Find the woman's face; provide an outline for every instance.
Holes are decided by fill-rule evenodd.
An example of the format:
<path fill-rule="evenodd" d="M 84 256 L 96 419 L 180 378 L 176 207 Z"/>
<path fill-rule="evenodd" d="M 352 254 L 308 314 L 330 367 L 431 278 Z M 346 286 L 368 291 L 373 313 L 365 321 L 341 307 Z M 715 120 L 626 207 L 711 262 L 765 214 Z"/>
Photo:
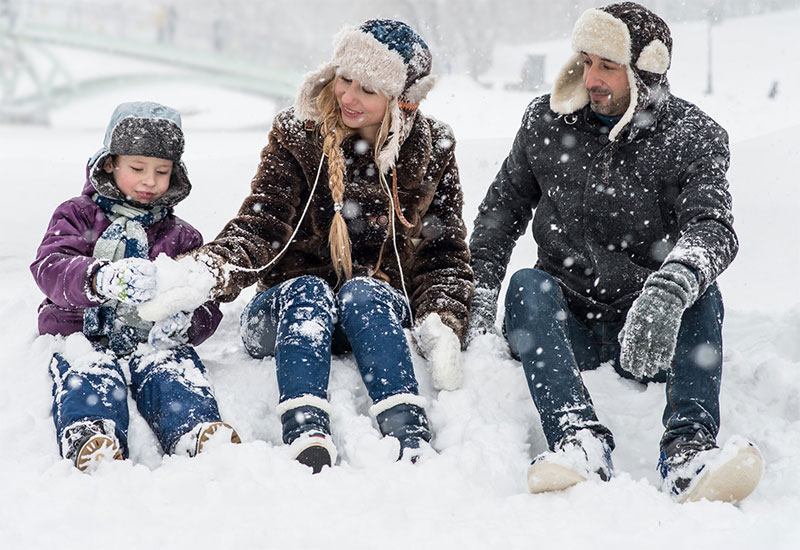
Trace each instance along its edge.
<path fill-rule="evenodd" d="M 344 124 L 348 127 L 358 131 L 361 137 L 370 143 L 374 143 L 385 113 L 388 100 L 385 96 L 361 84 L 358 80 L 351 79 L 346 75 L 341 75 L 336 78 L 334 92 Z"/>

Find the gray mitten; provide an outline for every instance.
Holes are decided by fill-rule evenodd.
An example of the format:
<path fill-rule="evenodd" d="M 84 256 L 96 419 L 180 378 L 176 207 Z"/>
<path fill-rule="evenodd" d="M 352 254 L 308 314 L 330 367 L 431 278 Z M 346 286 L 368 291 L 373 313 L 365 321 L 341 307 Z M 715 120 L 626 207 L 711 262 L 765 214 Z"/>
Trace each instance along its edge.
<path fill-rule="evenodd" d="M 619 335 L 621 346 L 620 361 L 621 367 L 638 379 L 652 377 L 661 371 L 669 368 L 673 358 L 683 313 L 697 298 L 699 290 L 699 283 L 694 272 L 682 264 L 671 262 L 649 276 L 645 283 L 641 294 L 633 303 L 627 315 L 624 326 Z"/>
<path fill-rule="evenodd" d="M 474 292 L 470 312 L 470 316 L 467 337 L 467 341 L 470 342 L 476 337 L 484 334 L 496 332 L 495 328 L 495 324 L 497 309 L 497 300 L 500 289 L 476 288 Z"/>

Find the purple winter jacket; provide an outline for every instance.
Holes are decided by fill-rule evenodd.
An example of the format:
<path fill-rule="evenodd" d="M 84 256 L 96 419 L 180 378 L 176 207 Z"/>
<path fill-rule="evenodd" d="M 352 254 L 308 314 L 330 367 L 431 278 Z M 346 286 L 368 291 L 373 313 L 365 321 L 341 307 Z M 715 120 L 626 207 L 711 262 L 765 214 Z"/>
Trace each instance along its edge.
<path fill-rule="evenodd" d="M 65 335 L 83 331 L 84 309 L 97 306 L 105 300 L 92 291 L 92 281 L 98 269 L 109 262 L 92 257 L 95 243 L 111 222 L 90 197 L 97 191 L 88 176 L 82 194 L 63 203 L 55 210 L 34 261 L 30 267 L 33 277 L 46 298 L 39 308 L 38 326 L 40 334 L 56 334 Z M 149 256 L 151 260 L 162 253 L 174 258 L 202 245 L 202 236 L 195 228 L 173 214 L 171 209 L 164 219 L 146 228 L 149 245 Z M 222 314 L 216 301 L 209 301 L 194 311 L 191 327 L 188 332 L 189 343 L 197 345 L 209 338 L 221 322 Z"/>

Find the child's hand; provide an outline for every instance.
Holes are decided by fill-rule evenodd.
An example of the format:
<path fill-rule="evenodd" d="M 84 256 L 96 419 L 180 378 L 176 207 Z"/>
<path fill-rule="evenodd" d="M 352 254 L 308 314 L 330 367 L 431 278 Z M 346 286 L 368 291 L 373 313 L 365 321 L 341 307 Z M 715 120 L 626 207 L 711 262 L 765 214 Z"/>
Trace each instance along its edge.
<path fill-rule="evenodd" d="M 441 390 L 457 390 L 461 385 L 463 377 L 461 362 L 461 345 L 459 339 L 450 327 L 444 324 L 438 313 L 431 313 L 414 329 L 413 334 L 418 350 L 427 360 L 429 370 L 432 376 L 434 386 Z"/>
<path fill-rule="evenodd" d="M 100 268 L 97 272 L 94 279 L 94 286 L 97 294 L 103 297 L 134 305 L 143 303 L 153 298 L 156 293 L 156 267 L 151 261 L 140 258 L 126 258 L 108 264 Z"/>
<path fill-rule="evenodd" d="M 191 325 L 192 312 L 178 312 L 168 317 L 155 322 L 148 335 L 148 342 L 154 349 L 169 349 L 181 344 L 188 342 L 188 331 Z"/>

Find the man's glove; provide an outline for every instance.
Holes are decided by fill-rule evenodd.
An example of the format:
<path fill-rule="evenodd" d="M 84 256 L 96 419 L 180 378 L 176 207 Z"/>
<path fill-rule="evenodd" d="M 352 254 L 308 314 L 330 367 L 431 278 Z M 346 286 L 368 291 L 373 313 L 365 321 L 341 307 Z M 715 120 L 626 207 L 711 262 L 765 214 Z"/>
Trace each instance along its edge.
<path fill-rule="evenodd" d="M 155 322 L 150 331 L 148 337 L 148 342 L 153 348 L 164 350 L 169 349 L 181 344 L 185 344 L 188 340 L 188 331 L 191 325 L 192 316 L 192 312 L 184 312 L 180 311 L 166 318 Z"/>
<path fill-rule="evenodd" d="M 98 270 L 94 279 L 94 287 L 98 295 L 106 298 L 133 305 L 140 304 L 153 298 L 156 293 L 156 267 L 151 261 L 140 258 L 125 258 L 105 265 Z"/>
<path fill-rule="evenodd" d="M 474 292 L 470 312 L 470 316 L 467 337 L 467 341 L 471 342 L 477 337 L 484 334 L 492 334 L 496 332 L 495 325 L 497 310 L 498 289 L 476 288 Z"/>
<path fill-rule="evenodd" d="M 683 313 L 698 297 L 699 285 L 697 277 L 693 271 L 680 263 L 670 262 L 649 276 L 645 283 L 641 294 L 633 303 L 627 315 L 624 326 L 619 335 L 621 346 L 620 361 L 621 367 L 638 379 L 651 378 L 661 371 L 669 369 L 673 358 Z"/>
<path fill-rule="evenodd" d="M 441 390 L 455 390 L 461 386 L 463 378 L 461 362 L 461 344 L 459 339 L 450 327 L 443 323 L 438 313 L 431 313 L 413 330 L 413 336 L 420 354 L 427 360 L 428 368 L 432 376 L 434 387 Z"/>

